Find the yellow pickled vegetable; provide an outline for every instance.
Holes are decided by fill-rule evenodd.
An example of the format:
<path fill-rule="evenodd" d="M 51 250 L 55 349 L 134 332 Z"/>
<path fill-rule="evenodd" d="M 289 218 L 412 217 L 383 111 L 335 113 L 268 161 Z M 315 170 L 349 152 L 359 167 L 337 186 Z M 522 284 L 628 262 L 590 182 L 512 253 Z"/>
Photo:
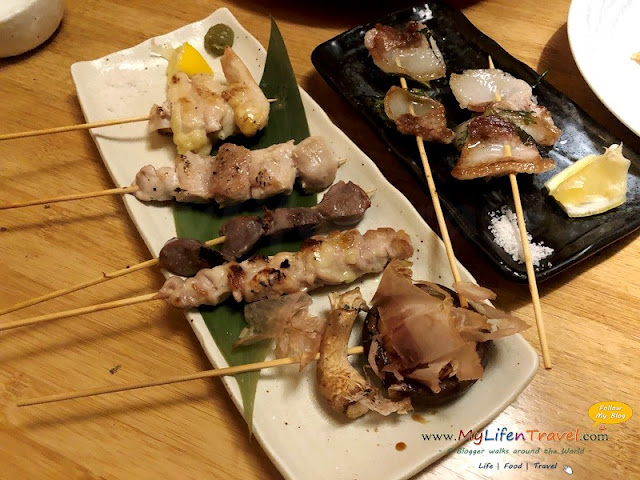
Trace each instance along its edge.
<path fill-rule="evenodd" d="M 209 65 L 199 52 L 187 42 L 182 45 L 175 49 L 169 60 L 167 71 L 167 77 L 170 78 L 177 72 L 183 72 L 189 76 L 197 74 L 206 74 L 213 75 L 213 71 Z"/>

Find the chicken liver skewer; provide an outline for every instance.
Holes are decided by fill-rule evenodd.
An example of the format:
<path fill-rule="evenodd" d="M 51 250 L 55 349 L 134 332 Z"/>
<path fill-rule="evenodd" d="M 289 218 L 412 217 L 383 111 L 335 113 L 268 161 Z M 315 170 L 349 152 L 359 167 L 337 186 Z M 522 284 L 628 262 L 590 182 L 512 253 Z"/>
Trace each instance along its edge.
<path fill-rule="evenodd" d="M 192 239 L 171 239 L 162 249 L 159 256 L 159 265 L 174 274 L 188 277 L 196 275 L 200 269 L 214 267 L 226 261 L 236 260 L 252 250 L 261 238 L 277 236 L 297 230 L 307 232 L 324 222 L 340 225 L 352 225 L 360 221 L 371 204 L 367 193 L 354 183 L 340 181 L 331 187 L 326 193 L 319 204 L 313 207 L 280 208 L 273 210 L 265 209 L 264 217 L 252 216 L 236 216 L 229 220 L 220 228 L 219 233 L 225 240 L 220 251 L 209 249 L 205 243 Z"/>
<path fill-rule="evenodd" d="M 203 242 L 191 239 L 178 239 L 170 240 L 161 251 L 159 257 L 118 270 L 103 274 L 92 279 L 27 300 L 15 304 L 0 310 L 0 315 L 10 313 L 21 309 L 120 277 L 139 270 L 160 264 L 164 268 L 176 274 L 187 276 L 194 275 L 199 268 L 193 271 L 194 266 L 209 267 L 222 263 L 223 258 L 216 258 L 217 251 L 210 250 L 209 247 L 224 243 L 227 239 L 224 235 L 217 238 Z M 339 225 L 346 224 L 345 219 L 349 220 L 349 224 L 358 222 L 369 205 L 368 198 L 364 199 L 362 195 L 368 195 L 353 183 L 337 182 L 324 196 L 321 202 L 324 211 L 325 219 Z M 337 211 L 331 206 L 344 200 L 344 192 L 352 192 L 351 196 Z M 298 209 L 277 209 L 273 213 L 278 226 L 282 227 L 281 215 L 278 210 L 290 211 Z M 230 236 L 234 243 L 242 243 L 241 232 Z M 256 230 L 262 235 L 265 228 L 261 219 L 257 224 Z M 335 195 L 336 187 L 342 184 L 348 187 L 337 189 L 341 195 Z M 359 213 L 355 209 L 360 207 L 360 218 L 353 218 L 354 214 Z M 275 230 L 276 226 L 272 226 L 270 230 Z"/>

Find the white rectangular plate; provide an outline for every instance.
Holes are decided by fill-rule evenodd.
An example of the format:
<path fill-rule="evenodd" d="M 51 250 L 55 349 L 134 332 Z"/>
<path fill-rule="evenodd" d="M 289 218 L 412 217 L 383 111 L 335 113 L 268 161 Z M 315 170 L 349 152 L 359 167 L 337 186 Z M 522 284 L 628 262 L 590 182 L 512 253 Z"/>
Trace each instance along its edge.
<path fill-rule="evenodd" d="M 475 384 L 462 398 L 434 412 L 419 412 L 429 423 L 421 424 L 406 416 L 381 417 L 373 413 L 355 421 L 347 421 L 330 411 L 316 395 L 313 364 L 301 375 L 294 366 L 263 372 L 258 387 L 254 419 L 254 434 L 272 460 L 286 478 L 307 479 L 401 479 L 416 474 L 456 445 L 458 441 L 423 441 L 421 433 L 454 433 L 482 428 L 510 404 L 531 380 L 538 366 L 538 356 L 520 335 L 498 340 L 483 379 Z M 164 102 L 166 61 L 151 54 L 152 43 L 176 45 L 188 41 L 208 59 L 217 75 L 222 76 L 219 62 L 204 53 L 203 37 L 210 26 L 220 22 L 231 26 L 236 35 L 234 50 L 245 60 L 256 79 L 261 77 L 266 51 L 238 22 L 227 9 L 220 9 L 207 18 L 136 46 L 93 61 L 75 63 L 71 70 L 84 115 L 89 122 L 146 114 L 153 103 Z M 367 190 L 376 188 L 371 208 L 359 226 L 360 231 L 385 226 L 405 230 L 410 234 L 416 251 L 414 258 L 414 278 L 431 280 L 450 285 L 452 281 L 443 245 L 405 197 L 385 180 L 373 162 L 337 128 L 309 95 L 301 91 L 311 133 L 324 136 L 339 157 L 349 159 L 338 171 L 338 179 L 353 180 Z M 144 165 L 172 165 L 176 150 L 169 140 L 147 135 L 145 122 L 96 129 L 91 133 L 116 186 L 131 185 L 137 171 Z M 176 235 L 170 204 L 160 207 L 143 204 L 130 195 L 124 198 L 129 213 L 153 255 L 157 256 L 165 241 Z M 189 311 L 188 317 L 207 355 L 216 368 L 227 365 L 199 314 Z M 239 410 L 244 407 L 234 378 L 224 378 L 224 383 Z M 378 282 L 378 277 L 358 282 L 366 300 L 372 297 Z M 325 291 L 313 294 L 315 312 L 326 311 L 328 304 Z M 408 447 L 400 453 L 394 447 L 400 441 Z M 470 274 L 461 266 L 463 279 L 473 280 Z"/>

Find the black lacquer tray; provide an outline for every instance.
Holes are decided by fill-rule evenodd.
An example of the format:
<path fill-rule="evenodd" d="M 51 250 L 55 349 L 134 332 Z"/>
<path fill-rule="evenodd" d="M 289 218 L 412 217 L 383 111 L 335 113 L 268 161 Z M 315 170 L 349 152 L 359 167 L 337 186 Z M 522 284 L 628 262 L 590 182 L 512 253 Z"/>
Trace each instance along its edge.
<path fill-rule="evenodd" d="M 397 12 L 350 30 L 318 46 L 312 54 L 312 62 L 324 79 L 341 94 L 365 117 L 387 145 L 419 178 L 428 192 L 414 138 L 398 133 L 381 106 L 384 95 L 391 86 L 398 84 L 398 77 L 383 73 L 373 64 L 363 43 L 364 33 L 378 23 L 401 27 L 411 20 L 425 22 L 434 36 L 446 62 L 448 73 L 460 73 L 465 69 L 488 68 L 488 55 L 492 57 L 496 67 L 526 81 L 533 86 L 539 103 L 549 109 L 557 126 L 564 132 L 552 149 L 540 150 L 555 161 L 557 166 L 553 171 L 538 175 L 517 175 L 528 230 L 535 242 L 541 242 L 555 250 L 536 269 L 536 279 L 542 280 L 556 274 L 637 229 L 640 225 L 640 155 L 625 147 L 624 155 L 633 161 L 628 180 L 627 203 L 613 210 L 593 217 L 569 219 L 542 186 L 548 178 L 585 155 L 603 153 L 604 148 L 621 142 L 599 125 L 571 100 L 541 78 L 539 74 L 510 55 L 495 42 L 474 27 L 462 13 L 436 1 Z M 426 148 L 439 195 L 448 212 L 466 236 L 479 246 L 505 275 L 519 281 L 526 281 L 526 269 L 496 244 L 489 230 L 490 214 L 507 205 L 513 211 L 512 191 L 507 177 L 486 180 L 458 181 L 449 174 L 459 156 L 457 150 L 451 145 L 426 144 Z M 471 115 L 460 109 L 451 92 L 446 78 L 431 83 L 427 91 L 445 105 L 450 122 L 458 124 Z M 409 86 L 426 88 L 418 83 Z"/>

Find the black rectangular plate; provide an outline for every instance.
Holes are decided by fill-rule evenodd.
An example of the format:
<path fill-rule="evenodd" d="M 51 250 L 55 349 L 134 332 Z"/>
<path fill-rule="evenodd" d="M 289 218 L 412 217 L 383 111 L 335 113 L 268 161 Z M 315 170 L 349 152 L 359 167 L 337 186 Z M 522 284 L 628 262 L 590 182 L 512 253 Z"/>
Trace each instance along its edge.
<path fill-rule="evenodd" d="M 620 141 L 599 125 L 571 100 L 545 81 L 532 69 L 510 55 L 495 42 L 474 27 L 462 13 L 440 2 L 433 2 L 403 10 L 350 30 L 318 46 L 312 53 L 312 62 L 324 79 L 362 114 L 391 150 L 414 172 L 428 193 L 414 138 L 399 134 L 381 108 L 382 100 L 390 87 L 398 84 L 398 77 L 384 73 L 374 65 L 363 43 L 364 33 L 378 23 L 402 27 L 410 20 L 424 22 L 432 32 L 446 61 L 448 73 L 460 73 L 465 69 L 488 68 L 488 55 L 493 58 L 495 66 L 533 85 L 538 102 L 549 109 L 557 126 L 564 132 L 552 149 L 540 150 L 557 163 L 553 171 L 538 175 L 519 175 L 518 180 L 527 227 L 535 243 L 541 242 L 555 250 L 536 269 L 536 279 L 543 280 L 556 274 L 637 229 L 640 225 L 640 155 L 625 147 L 624 155 L 633 161 L 628 180 L 628 192 L 626 204 L 600 215 L 576 219 L 568 218 L 546 191 L 543 182 L 585 155 L 602 153 L 605 147 Z M 427 144 L 427 152 L 440 199 L 464 234 L 478 246 L 505 275 L 519 281 L 526 281 L 526 269 L 496 244 L 489 230 L 490 214 L 507 205 L 514 212 L 512 193 L 508 177 L 489 180 L 458 181 L 449 174 L 458 159 L 458 151 L 451 145 Z M 460 109 L 448 85 L 448 79 L 440 79 L 430 83 L 429 93 L 445 105 L 450 122 L 457 124 L 470 117 L 470 113 Z"/>

